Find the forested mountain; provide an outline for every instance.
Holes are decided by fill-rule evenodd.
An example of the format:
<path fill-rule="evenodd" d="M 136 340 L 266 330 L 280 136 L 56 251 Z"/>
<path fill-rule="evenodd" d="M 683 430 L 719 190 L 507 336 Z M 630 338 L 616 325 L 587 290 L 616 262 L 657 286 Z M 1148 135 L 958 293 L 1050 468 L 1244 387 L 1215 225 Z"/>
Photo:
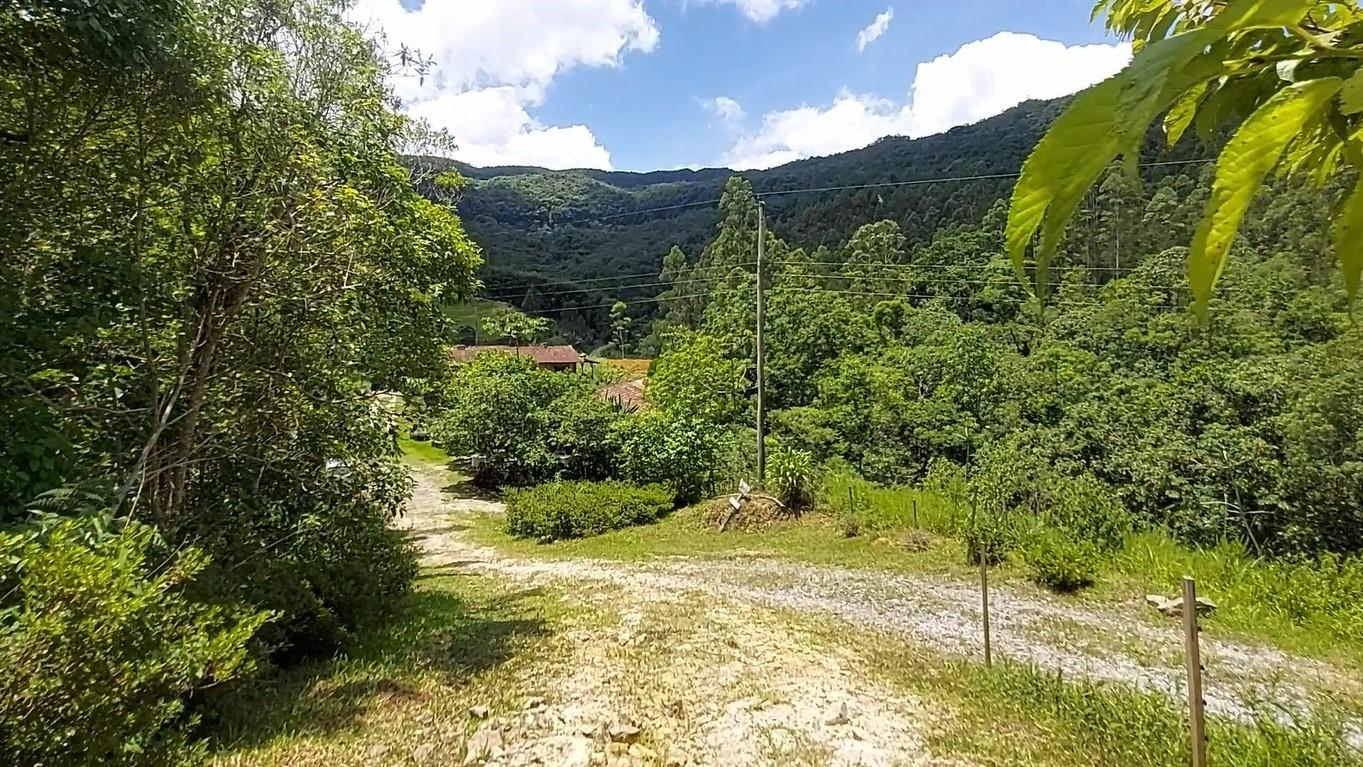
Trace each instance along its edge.
<path fill-rule="evenodd" d="M 718 220 L 717 201 L 728 178 L 736 173 L 727 169 L 679 170 L 640 173 L 507 167 L 484 168 L 427 159 L 457 169 L 469 182 L 456 204 L 469 233 L 484 248 L 486 294 L 535 311 L 608 304 L 618 297 L 628 301 L 655 296 L 662 288 L 646 275 L 656 274 L 672 245 L 694 258 L 714 234 Z M 898 223 L 909 248 L 929 242 L 935 233 L 952 225 L 977 223 L 994 202 L 1007 196 L 1023 159 L 1065 105 L 1065 100 L 1029 101 L 996 117 L 926 138 L 888 137 L 862 149 L 742 174 L 760 195 L 809 189 L 821 191 L 767 197 L 769 225 L 789 240 L 809 247 L 841 245 L 863 223 L 887 218 Z M 594 308 L 557 317 L 568 334 L 593 339 L 604 337 L 607 309 Z M 1202 159 L 1211 154 L 1191 138 L 1170 151 L 1161 146 L 1159 136 L 1152 136 L 1145 151 L 1150 162 Z M 1196 169 L 1178 165 L 1146 167 L 1141 174 L 1151 189 L 1171 174 L 1196 177 Z M 841 187 L 952 179 L 951 181 L 855 189 Z M 603 280 L 624 275 L 644 275 L 634 279 Z M 648 314 L 651 307 L 644 303 L 635 314 Z M 617 285 L 641 285 L 622 290 Z"/>

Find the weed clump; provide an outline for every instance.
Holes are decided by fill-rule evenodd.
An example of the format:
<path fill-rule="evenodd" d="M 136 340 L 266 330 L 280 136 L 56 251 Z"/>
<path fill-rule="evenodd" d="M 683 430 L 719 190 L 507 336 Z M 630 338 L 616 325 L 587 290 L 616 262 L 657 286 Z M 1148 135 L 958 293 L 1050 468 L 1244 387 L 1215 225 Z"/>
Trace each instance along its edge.
<path fill-rule="evenodd" d="M 1095 582 L 1099 564 L 1099 553 L 1092 544 L 1056 529 L 1046 528 L 1035 533 L 1022 551 L 1035 583 L 1059 592 L 1073 592 L 1091 586 Z"/>

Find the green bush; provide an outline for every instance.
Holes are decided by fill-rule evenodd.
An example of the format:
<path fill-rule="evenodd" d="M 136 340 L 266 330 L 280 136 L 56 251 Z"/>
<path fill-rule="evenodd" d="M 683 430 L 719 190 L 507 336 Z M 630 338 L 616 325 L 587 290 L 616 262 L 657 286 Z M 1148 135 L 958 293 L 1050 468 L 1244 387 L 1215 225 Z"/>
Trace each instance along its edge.
<path fill-rule="evenodd" d="M 116 533 L 106 533 L 71 519 L 40 533 L 0 535 L 0 669 L 0 749 L 12 764 L 39 764 L 51 767 L 99 764 L 177 765 L 189 747 L 185 733 L 193 718 L 185 712 L 185 700 L 195 690 L 242 676 L 251 670 L 250 639 L 268 618 L 268 614 L 196 602 L 186 597 L 186 589 L 208 562 L 199 549 L 168 550 L 151 527 L 133 524 Z"/>
<path fill-rule="evenodd" d="M 679 504 L 693 503 L 714 493 L 723 460 L 730 442 L 730 433 L 724 428 L 695 418 L 670 416 L 660 411 L 650 410 L 627 417 L 616 423 L 611 433 L 611 444 L 616 453 L 618 478 L 637 484 L 661 484 L 673 490 Z"/>
<path fill-rule="evenodd" d="M 531 484 L 553 478 L 561 469 L 551 441 L 557 422 L 549 409 L 556 399 L 585 384 L 585 379 L 540 369 L 528 358 L 490 352 L 482 354 L 458 368 L 448 388 L 448 394 L 439 415 L 432 423 L 432 435 L 451 455 L 476 454 L 482 457 L 481 467 L 475 480 L 486 485 Z"/>
<path fill-rule="evenodd" d="M 506 528 L 511 535 L 532 538 L 567 539 L 599 535 L 607 531 L 654 522 L 673 508 L 673 494 L 670 489 L 658 485 L 636 486 L 616 481 L 602 482 L 555 482 L 509 493 L 507 497 Z"/>
<path fill-rule="evenodd" d="M 366 483 L 371 497 L 348 497 L 340 487 L 331 492 L 298 493 L 289 502 L 264 504 L 254 499 L 223 501 L 223 510 L 239 521 L 233 526 L 216 525 L 181 531 L 178 537 L 195 539 L 214 559 L 199 585 L 205 598 L 235 600 L 276 613 L 276 618 L 258 634 L 264 649 L 278 663 L 287 664 L 303 657 L 331 654 L 343 646 L 358 629 L 382 620 L 409 588 L 417 573 L 416 551 L 400 532 L 389 528 L 393 501 L 372 496 L 405 494 L 405 484 L 387 488 L 379 481 Z M 280 497 L 280 488 L 270 487 L 267 497 Z"/>
<path fill-rule="evenodd" d="M 550 450 L 558 459 L 559 479 L 604 480 L 612 475 L 617 460 L 608 440 L 611 430 L 622 415 L 616 406 L 591 389 L 571 390 L 550 403 L 546 414 L 551 430 L 549 437 Z"/>
<path fill-rule="evenodd" d="M 1095 546 L 1103 551 L 1111 552 L 1120 549 L 1133 528 L 1131 515 L 1121 504 L 1112 488 L 1090 475 L 1057 478 L 1046 484 L 1051 505 L 1041 515 L 1043 523 L 1062 530 Z"/>
<path fill-rule="evenodd" d="M 1006 513 L 1001 514 L 977 512 L 961 520 L 959 533 L 965 543 L 967 558 L 971 564 L 979 564 L 982 560 L 991 565 L 999 564 L 1007 558 L 1008 553 L 1017 548 L 1021 537 L 1017 515 Z"/>
<path fill-rule="evenodd" d="M 781 501 L 790 509 L 799 510 L 812 505 L 815 491 L 815 474 L 812 457 L 807 452 L 786 448 L 778 448 L 771 453 L 767 469 L 770 487 Z"/>
<path fill-rule="evenodd" d="M 1024 549 L 1024 556 L 1034 581 L 1040 585 L 1061 592 L 1072 592 L 1093 585 L 1096 579 L 1099 554 L 1093 543 L 1073 536 L 1067 532 L 1052 528 L 1041 528 L 1033 534 Z"/>

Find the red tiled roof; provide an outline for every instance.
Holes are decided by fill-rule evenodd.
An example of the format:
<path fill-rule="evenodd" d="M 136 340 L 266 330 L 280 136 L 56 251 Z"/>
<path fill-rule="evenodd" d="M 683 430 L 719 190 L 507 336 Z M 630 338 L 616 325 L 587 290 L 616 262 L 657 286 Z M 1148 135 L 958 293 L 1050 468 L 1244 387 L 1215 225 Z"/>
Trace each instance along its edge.
<path fill-rule="evenodd" d="M 499 345 L 482 345 L 478 346 L 457 346 L 450 351 L 456 362 L 468 362 L 479 354 L 487 352 L 514 354 L 533 359 L 538 365 L 567 365 L 580 363 L 580 355 L 574 347 L 569 345 L 555 346 L 522 346 L 517 349 L 513 346 Z"/>
<path fill-rule="evenodd" d="M 631 411 L 637 410 L 643 406 L 645 382 L 643 378 L 609 385 L 599 389 L 599 395 L 608 401 L 614 402 Z"/>

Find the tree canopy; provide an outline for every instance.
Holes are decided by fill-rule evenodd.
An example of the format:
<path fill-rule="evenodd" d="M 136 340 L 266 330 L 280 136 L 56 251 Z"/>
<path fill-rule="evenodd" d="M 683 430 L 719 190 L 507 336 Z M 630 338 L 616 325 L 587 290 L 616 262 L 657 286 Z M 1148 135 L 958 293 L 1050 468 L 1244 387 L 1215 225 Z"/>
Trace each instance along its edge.
<path fill-rule="evenodd" d="M 1047 273 L 1065 230 L 1088 190 L 1116 157 L 1135 163 L 1151 123 L 1160 117 L 1171 146 L 1192 126 L 1207 140 L 1226 124 L 1238 125 L 1217 158 L 1215 178 L 1189 247 L 1188 270 L 1195 308 L 1203 314 L 1255 195 L 1275 167 L 1281 175 L 1306 178 L 1319 187 L 1346 173 L 1351 189 L 1340 199 L 1323 198 L 1334 209 L 1334 244 L 1349 295 L 1356 295 L 1363 261 L 1363 188 L 1356 172 L 1363 167 L 1363 15 L 1355 4 L 1309 0 L 1158 0 L 1100 0 L 1093 16 L 1106 15 L 1108 28 L 1133 40 L 1134 58 L 1122 72 L 1076 96 L 1031 153 L 1014 188 L 1007 235 L 1009 251 L 1019 274 L 1026 275 L 1026 254 L 1035 236 L 1035 291 L 1044 298 L 1048 291 Z"/>

